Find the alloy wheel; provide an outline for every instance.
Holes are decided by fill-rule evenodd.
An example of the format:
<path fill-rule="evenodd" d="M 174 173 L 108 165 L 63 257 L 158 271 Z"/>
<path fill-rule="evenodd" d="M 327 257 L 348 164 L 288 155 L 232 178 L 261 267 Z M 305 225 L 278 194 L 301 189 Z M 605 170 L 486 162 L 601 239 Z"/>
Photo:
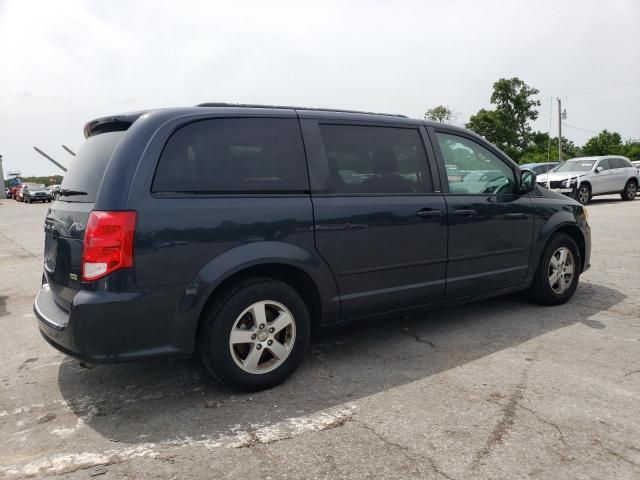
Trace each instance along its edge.
<path fill-rule="evenodd" d="M 555 251 L 551 257 L 548 268 L 548 280 L 552 290 L 557 294 L 563 295 L 571 286 L 575 273 L 575 264 L 574 257 L 570 249 L 566 247 L 560 247 Z"/>
<path fill-rule="evenodd" d="M 588 188 L 583 186 L 578 191 L 578 196 L 577 194 L 578 200 L 579 202 L 584 205 L 584 204 L 588 203 L 589 199 L 590 193 Z"/>
<path fill-rule="evenodd" d="M 267 300 L 254 303 L 248 307 L 236 318 L 229 336 L 229 346 L 232 357 L 237 366 L 248 373 L 257 374 L 267 373 L 281 366 L 289 356 L 295 343 L 296 335 L 295 320 L 290 311 L 283 305 L 275 301 Z"/>

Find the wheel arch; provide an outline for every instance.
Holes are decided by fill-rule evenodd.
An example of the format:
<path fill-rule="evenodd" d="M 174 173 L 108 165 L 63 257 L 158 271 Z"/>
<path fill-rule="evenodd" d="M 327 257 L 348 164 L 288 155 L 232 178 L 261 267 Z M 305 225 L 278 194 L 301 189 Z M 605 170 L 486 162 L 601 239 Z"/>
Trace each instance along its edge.
<path fill-rule="evenodd" d="M 313 326 L 333 322 L 340 318 L 339 298 L 334 278 L 328 266 L 314 251 L 310 251 L 299 246 L 282 242 L 255 242 L 234 248 L 213 259 L 203 267 L 195 278 L 186 287 L 179 302 L 175 325 L 180 350 L 188 354 L 194 353 L 197 335 L 203 314 L 210 302 L 233 283 L 252 276 L 272 278 L 288 284 L 300 295 L 308 306 Z"/>
<path fill-rule="evenodd" d="M 538 267 L 540 258 L 552 237 L 557 233 L 563 233 L 569 235 L 576 243 L 579 250 L 581 267 L 581 271 L 584 271 L 587 258 L 587 242 L 585 235 L 576 221 L 573 214 L 567 211 L 560 211 L 551 216 L 547 221 L 540 229 L 536 237 L 536 245 L 532 259 L 532 264 L 535 267 L 530 270 L 530 280 L 532 280 Z"/>
<path fill-rule="evenodd" d="M 318 286 L 309 273 L 298 266 L 283 262 L 271 261 L 270 262 L 260 263 L 247 266 L 226 276 L 219 284 L 214 287 L 208 295 L 200 312 L 199 319 L 199 324 L 202 319 L 202 315 L 208 306 L 220 293 L 231 286 L 247 278 L 256 277 L 270 278 L 287 284 L 295 290 L 305 302 L 309 309 L 312 325 L 316 326 L 320 324 L 322 316 L 322 303 Z"/>
<path fill-rule="evenodd" d="M 578 247 L 580 255 L 581 271 L 583 271 L 585 266 L 586 256 L 586 242 L 584 236 L 579 227 L 575 224 L 566 224 L 561 226 L 554 230 L 548 238 L 547 244 L 553 236 L 558 233 L 562 233 L 567 235 L 572 238 Z"/>

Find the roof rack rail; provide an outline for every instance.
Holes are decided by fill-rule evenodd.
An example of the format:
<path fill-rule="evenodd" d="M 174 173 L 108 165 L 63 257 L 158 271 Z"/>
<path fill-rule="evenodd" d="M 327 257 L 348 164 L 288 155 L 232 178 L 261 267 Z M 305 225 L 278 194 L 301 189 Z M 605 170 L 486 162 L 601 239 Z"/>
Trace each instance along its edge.
<path fill-rule="evenodd" d="M 196 105 L 198 107 L 206 107 L 253 108 L 278 109 L 300 110 L 313 111 L 362 114 L 386 116 L 394 117 L 409 118 L 405 115 L 401 114 L 380 113 L 374 112 L 328 108 L 306 107 L 287 106 L 277 105 L 243 104 L 237 103 L 211 102 L 207 102 Z"/>

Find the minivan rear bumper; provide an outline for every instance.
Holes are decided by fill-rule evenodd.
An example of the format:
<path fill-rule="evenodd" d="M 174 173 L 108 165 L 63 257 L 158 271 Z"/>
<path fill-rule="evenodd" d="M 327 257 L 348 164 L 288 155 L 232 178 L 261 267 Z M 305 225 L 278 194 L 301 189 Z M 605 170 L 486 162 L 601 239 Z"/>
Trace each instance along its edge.
<path fill-rule="evenodd" d="M 167 344 L 172 335 L 161 320 L 162 315 L 150 316 L 146 295 L 140 292 L 122 293 L 99 291 L 79 291 L 72 302 L 70 310 L 66 311 L 56 303 L 48 284 L 44 283 L 37 296 L 33 308 L 38 321 L 39 330 L 46 341 L 61 352 L 84 361 L 95 363 L 113 363 L 160 356 L 183 354 L 182 350 Z"/>

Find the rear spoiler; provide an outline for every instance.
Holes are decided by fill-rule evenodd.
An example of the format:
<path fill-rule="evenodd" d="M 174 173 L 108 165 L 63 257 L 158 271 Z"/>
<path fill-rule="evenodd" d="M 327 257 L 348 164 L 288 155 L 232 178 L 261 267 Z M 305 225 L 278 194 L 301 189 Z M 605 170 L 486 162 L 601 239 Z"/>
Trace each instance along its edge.
<path fill-rule="evenodd" d="M 84 129 L 84 133 L 85 139 L 95 135 L 108 132 L 121 131 L 125 131 L 141 116 L 146 113 L 144 110 L 140 112 L 134 112 L 100 118 L 93 120 L 85 124 Z"/>

